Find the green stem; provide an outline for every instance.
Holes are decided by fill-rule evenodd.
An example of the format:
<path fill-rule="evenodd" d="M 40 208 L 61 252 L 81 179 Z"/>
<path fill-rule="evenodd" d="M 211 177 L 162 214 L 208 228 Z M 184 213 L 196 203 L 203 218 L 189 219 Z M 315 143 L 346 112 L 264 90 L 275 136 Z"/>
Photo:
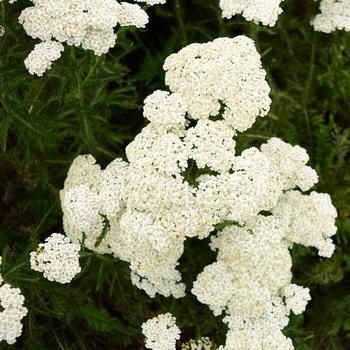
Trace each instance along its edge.
<path fill-rule="evenodd" d="M 308 111 L 308 107 L 310 94 L 311 86 L 313 80 L 314 72 L 315 49 L 315 44 L 313 43 L 312 45 L 310 59 L 310 68 L 309 72 L 306 86 L 303 101 L 304 108 L 304 112 L 307 129 L 308 135 L 310 142 L 311 146 L 313 145 L 311 129 L 309 116 Z"/>
<path fill-rule="evenodd" d="M 95 62 L 95 63 L 90 69 L 88 74 L 83 81 L 82 80 L 81 86 L 84 86 L 88 81 L 90 79 L 96 68 L 99 63 L 99 57 L 96 57 Z"/>
<path fill-rule="evenodd" d="M 38 225 L 37 226 L 37 227 L 33 230 L 37 233 L 45 221 L 48 217 L 49 215 L 56 205 L 56 203 L 54 203 L 45 214 Z"/>
<path fill-rule="evenodd" d="M 26 261 L 24 262 L 23 262 L 20 264 L 14 267 L 10 270 L 6 272 L 5 276 L 9 275 L 15 271 L 21 268 L 22 267 L 27 265 L 27 261 Z"/>
<path fill-rule="evenodd" d="M 181 7 L 180 2 L 179 0 L 175 0 L 175 12 L 178 23 L 180 28 L 180 32 L 182 37 L 182 46 L 184 46 L 188 43 L 188 39 L 186 31 L 185 26 L 182 15 L 182 11 Z"/>

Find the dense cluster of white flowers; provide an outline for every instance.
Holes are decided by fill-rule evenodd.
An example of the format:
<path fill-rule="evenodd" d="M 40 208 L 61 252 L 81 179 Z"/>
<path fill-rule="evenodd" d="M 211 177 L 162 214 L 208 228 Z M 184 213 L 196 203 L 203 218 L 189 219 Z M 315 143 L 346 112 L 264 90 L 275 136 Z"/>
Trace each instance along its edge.
<path fill-rule="evenodd" d="M 290 242 L 316 247 L 320 256 L 327 257 L 331 257 L 334 251 L 335 247 L 330 237 L 336 233 L 336 227 L 334 223 L 337 213 L 328 194 L 312 192 L 308 195 L 304 195 L 298 191 L 289 191 L 282 196 L 276 207 L 272 210 L 274 216 L 279 219 L 280 224 L 286 233 L 287 238 Z"/>
<path fill-rule="evenodd" d="M 146 339 L 145 344 L 148 349 L 157 350 L 176 350 L 176 343 L 180 336 L 180 330 L 176 324 L 176 319 L 169 313 L 165 314 L 162 314 L 157 317 L 151 319 L 142 324 L 142 332 Z"/>
<path fill-rule="evenodd" d="M 280 13 L 282 12 L 280 5 L 283 0 L 220 0 L 220 7 L 222 10 L 222 16 L 225 18 L 230 18 L 238 14 L 242 14 L 245 19 L 249 21 L 253 21 L 256 23 L 261 23 L 268 26 L 274 26 Z"/>
<path fill-rule="evenodd" d="M 40 43 L 36 45 L 32 51 L 25 60 L 24 63 L 30 74 L 35 74 L 42 77 L 46 70 L 50 69 L 53 62 L 60 58 L 62 52 L 63 52 L 64 48 L 62 44 L 56 41 L 50 41 L 45 41 Z"/>
<path fill-rule="evenodd" d="M 43 273 L 44 277 L 51 281 L 55 281 L 63 284 L 71 282 L 71 281 L 81 270 L 79 263 L 79 257 L 80 245 L 71 243 L 69 238 L 61 234 L 54 233 L 44 241 L 46 243 L 40 243 L 37 250 L 30 253 L 30 263 L 32 269 Z"/>
<path fill-rule="evenodd" d="M 23 305 L 25 300 L 19 288 L 14 288 L 7 284 L 3 283 L 3 279 L 1 275 L 0 276 L 0 341 L 5 341 L 9 344 L 14 344 L 17 338 L 21 335 L 23 326 L 21 322 L 23 318 L 27 313 L 27 308 Z M 2 259 L 0 256 L 0 267 L 1 265 Z"/>
<path fill-rule="evenodd" d="M 135 26 L 143 29 L 148 22 L 148 14 L 137 4 L 132 4 L 125 2 L 119 2 L 115 0 L 32 0 L 33 6 L 25 8 L 19 16 L 19 20 L 28 35 L 35 39 L 39 39 L 43 42 L 35 46 L 34 50 L 30 53 L 25 62 L 26 66 L 31 74 L 36 74 L 40 76 L 51 67 L 51 63 L 59 58 L 64 48 L 62 43 L 79 47 L 93 51 L 95 55 L 99 56 L 108 52 L 110 48 L 114 47 L 117 37 L 114 29 L 118 26 Z M 166 0 L 145 0 L 149 5 L 162 4 Z"/>
<path fill-rule="evenodd" d="M 62 208 L 64 213 L 63 222 L 65 232 L 73 243 L 82 243 L 88 248 L 96 251 L 100 253 L 112 253 L 110 246 L 112 239 L 108 233 L 108 227 L 115 222 L 118 226 L 121 214 L 125 209 L 124 201 L 126 181 L 128 173 L 128 164 L 120 159 L 117 159 L 108 165 L 103 171 L 99 165 L 95 164 L 95 160 L 91 155 L 77 157 L 70 168 L 64 189 L 60 193 Z M 108 234 L 104 238 L 105 230 Z"/>
<path fill-rule="evenodd" d="M 225 322 L 229 325 L 229 331 L 226 344 L 222 349 L 263 349 L 267 348 L 272 350 L 287 349 L 292 349 L 290 340 L 285 339 L 281 331 L 288 323 L 288 316 L 291 310 L 297 314 L 302 313 L 310 297 L 308 289 L 291 284 L 291 270 L 292 262 L 289 250 L 290 243 L 286 238 L 286 233 L 280 228 L 281 224 L 274 216 L 266 216 L 258 215 L 250 218 L 242 225 L 228 226 L 211 239 L 211 248 L 218 252 L 217 261 L 205 268 L 194 283 L 192 292 L 203 304 L 208 304 L 215 315 L 219 315 L 222 311 L 226 312 Z"/>
<path fill-rule="evenodd" d="M 332 32 L 336 30 L 343 30 L 350 31 L 350 4 L 349 0 L 322 0 L 320 5 L 320 9 L 321 13 L 319 14 L 313 19 L 312 24 L 315 30 L 323 32 L 328 33 Z"/>
<path fill-rule="evenodd" d="M 164 66 L 166 73 L 165 81 L 171 91 L 181 94 L 187 101 L 189 119 L 207 119 L 211 116 L 216 116 L 223 107 L 222 115 L 229 126 L 239 131 L 243 131 L 251 127 L 257 116 L 263 117 L 268 113 L 271 101 L 269 97 L 270 88 L 265 80 L 266 72 L 262 69 L 259 55 L 252 40 L 244 36 L 238 36 L 234 38 L 220 38 L 205 44 L 191 44 L 175 54 L 170 55 L 166 60 Z"/>
<path fill-rule="evenodd" d="M 290 312 L 301 313 L 310 298 L 308 289 L 292 284 L 290 247 L 295 243 L 318 248 L 320 256 L 329 257 L 335 248 L 330 238 L 336 233 L 335 222 L 336 212 L 328 195 L 315 193 L 305 194 L 318 180 L 316 172 L 307 165 L 309 158 L 304 149 L 273 138 L 259 148 L 253 147 L 245 150 L 239 156 L 235 154 L 235 135 L 250 127 L 258 116 L 265 116 L 270 106 L 269 90 L 258 54 L 252 41 L 242 35 L 233 39 L 221 38 L 205 44 L 193 44 L 170 56 L 165 62 L 166 82 L 172 92 L 156 91 L 145 100 L 144 115 L 150 122 L 126 149 L 128 163 L 117 158 L 102 171 L 92 156 L 80 156 L 73 163 L 61 194 L 65 230 L 73 242 L 83 242 L 89 248 L 99 252 L 110 253 L 130 264 L 132 282 L 152 297 L 157 293 L 167 296 L 182 297 L 186 292 L 177 268 L 187 237 L 204 238 L 210 236 L 218 224 L 226 223 L 226 227 L 211 237 L 211 249 L 217 252 L 217 260 L 202 271 L 194 283 L 192 292 L 200 302 L 208 305 L 216 316 L 224 312 L 229 329 L 225 346 L 220 347 L 225 350 L 240 349 L 293 349 L 291 341 L 283 335 L 282 330 L 287 325 Z M 154 340 L 163 341 L 170 338 L 157 336 Z"/>

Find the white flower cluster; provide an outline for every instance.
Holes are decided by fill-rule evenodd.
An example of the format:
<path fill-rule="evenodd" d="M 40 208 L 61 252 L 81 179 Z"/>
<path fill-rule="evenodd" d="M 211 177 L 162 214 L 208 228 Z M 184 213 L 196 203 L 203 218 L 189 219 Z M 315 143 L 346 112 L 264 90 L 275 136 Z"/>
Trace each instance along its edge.
<path fill-rule="evenodd" d="M 71 281 L 81 270 L 79 263 L 79 257 L 80 245 L 71 243 L 69 238 L 61 234 L 54 233 L 46 239 L 44 243 L 39 244 L 38 249 L 30 253 L 30 263 L 32 269 L 43 273 L 44 277 L 51 281 L 55 281 L 63 284 L 71 282 Z"/>
<path fill-rule="evenodd" d="M 298 191 L 288 191 L 281 198 L 276 207 L 272 211 L 273 215 L 278 218 L 281 226 L 286 233 L 287 239 L 291 242 L 301 244 L 305 246 L 317 247 L 319 255 L 327 258 L 331 257 L 334 251 L 335 247 L 330 237 L 336 233 L 336 227 L 334 223 L 337 213 L 328 194 L 313 192 L 309 195 L 304 195 Z"/>
<path fill-rule="evenodd" d="M 310 297 L 308 289 L 291 284 L 291 270 L 292 262 L 289 250 L 294 243 L 318 248 L 320 256 L 330 256 L 335 247 L 329 238 L 336 233 L 335 222 L 336 212 L 328 195 L 312 192 L 309 196 L 300 192 L 309 190 L 318 180 L 316 172 L 307 165 L 309 158 L 304 148 L 290 145 L 274 137 L 259 148 L 253 147 L 245 150 L 239 156 L 235 154 L 235 135 L 252 125 L 257 117 L 265 115 L 269 108 L 268 88 L 258 54 L 251 39 L 240 36 L 232 39 L 221 38 L 209 43 L 192 45 L 169 57 L 165 62 L 166 81 L 172 92 L 156 91 L 145 100 L 144 115 L 150 122 L 125 150 L 129 163 L 117 159 L 102 171 L 91 156 L 77 157 L 70 170 L 61 197 L 66 234 L 75 242 L 84 241 L 87 247 L 100 252 L 111 253 L 130 264 L 132 282 L 152 297 L 157 293 L 167 296 L 182 297 L 186 291 L 177 268 L 187 237 L 205 238 L 209 236 L 219 224 L 226 224 L 225 228 L 211 238 L 211 248 L 218 253 L 216 262 L 204 268 L 193 285 L 192 293 L 203 303 L 207 304 L 215 315 L 226 313 L 225 321 L 229 327 L 225 349 L 292 349 L 292 342 L 281 331 L 287 325 L 289 312 L 302 313 Z"/>
<path fill-rule="evenodd" d="M 169 313 L 165 314 L 162 314 L 157 317 L 151 319 L 142 324 L 142 332 L 146 339 L 145 344 L 148 349 L 157 350 L 176 350 L 176 343 L 180 336 L 180 330 L 176 324 L 176 319 Z"/>
<path fill-rule="evenodd" d="M 242 14 L 245 19 L 249 21 L 253 21 L 256 23 L 261 23 L 267 26 L 274 26 L 280 13 L 283 13 L 280 5 L 283 0 L 220 0 L 220 7 L 222 10 L 222 17 L 226 18 L 230 18 L 238 14 Z"/>
<path fill-rule="evenodd" d="M 304 312 L 307 304 L 311 299 L 310 293 L 308 288 L 304 288 L 300 286 L 294 284 L 290 284 L 285 287 L 284 287 L 282 295 L 285 297 L 285 301 L 287 308 L 294 312 L 296 314 L 300 314 Z"/>
<path fill-rule="evenodd" d="M 297 314 L 302 313 L 310 297 L 308 289 L 291 284 L 291 270 L 292 262 L 289 250 L 290 242 L 285 238 L 286 233 L 280 228 L 280 222 L 273 216 L 266 216 L 258 215 L 250 218 L 242 225 L 228 226 L 211 239 L 211 249 L 218 251 L 217 261 L 205 268 L 194 283 L 192 292 L 203 304 L 208 304 L 215 315 L 219 315 L 222 311 L 226 312 L 225 321 L 229 327 L 226 344 L 222 349 L 269 349 L 273 350 L 286 349 L 292 349 L 290 340 L 284 337 L 281 331 L 288 323 L 288 316 L 291 310 Z"/>
<path fill-rule="evenodd" d="M 65 232 L 72 242 L 84 244 L 89 249 L 102 253 L 112 253 L 110 245 L 112 243 L 108 231 L 108 226 L 116 221 L 118 227 L 120 217 L 125 208 L 124 200 L 126 183 L 128 172 L 128 164 L 117 158 L 102 171 L 99 165 L 95 164 L 95 159 L 90 155 L 77 157 L 70 168 L 64 189 L 60 193 L 62 209 L 64 213 L 63 222 Z"/>
<path fill-rule="evenodd" d="M 332 32 L 336 30 L 343 30 L 350 31 L 350 4 L 349 0 L 322 0 L 320 5 L 320 9 L 321 13 L 319 14 L 313 19 L 312 24 L 315 30 L 323 32 L 328 33 Z"/>
<path fill-rule="evenodd" d="M 23 10 L 19 17 L 19 21 L 22 25 L 28 35 L 35 39 L 39 39 L 43 42 L 35 46 L 34 50 L 30 53 L 25 62 L 28 69 L 31 74 L 36 74 L 40 76 L 48 69 L 50 69 L 52 62 L 58 59 L 63 51 L 63 47 L 61 43 L 65 43 L 93 51 L 97 55 L 99 56 L 108 52 L 110 48 L 114 47 L 117 36 L 115 32 L 115 27 L 119 26 L 135 26 L 143 29 L 148 22 L 148 14 L 137 4 L 132 4 L 125 2 L 120 2 L 113 0 L 31 0 L 34 5 Z M 150 0 L 150 4 L 164 3 L 164 0 Z"/>
<path fill-rule="evenodd" d="M 255 48 L 254 41 L 244 36 L 238 36 L 232 39 L 228 38 L 220 38 L 205 44 L 191 44 L 175 54 L 170 55 L 166 60 L 164 66 L 166 73 L 165 81 L 171 91 L 181 94 L 187 100 L 189 118 L 196 119 L 207 119 L 211 116 L 216 116 L 223 109 L 222 116 L 226 121 L 228 126 L 232 127 L 239 131 L 243 131 L 252 126 L 257 116 L 263 117 L 268 113 L 271 101 L 269 97 L 270 88 L 265 80 L 266 73 L 262 68 L 259 54 Z"/>
<path fill-rule="evenodd" d="M 186 237 L 207 237 L 216 225 L 227 218 L 239 217 L 239 212 L 233 209 L 233 204 L 243 214 L 246 210 L 240 204 L 249 207 L 252 202 L 255 206 L 249 209 L 255 214 L 261 209 L 254 195 L 259 196 L 260 203 L 268 201 L 264 193 L 260 194 L 261 181 L 269 182 L 270 177 L 265 157 L 255 148 L 252 159 L 246 154 L 234 158 L 235 129 L 242 129 L 248 123 L 242 118 L 238 118 L 239 122 L 236 126 L 227 108 L 226 119 L 215 121 L 209 120 L 209 114 L 203 115 L 197 124 L 187 129 L 189 121 L 186 117 L 190 116 L 188 105 L 196 103 L 191 94 L 172 93 L 158 90 L 145 100 L 144 116 L 151 122 L 126 149 L 129 164 L 117 159 L 103 171 L 91 156 L 77 157 L 70 170 L 61 196 L 65 231 L 73 242 L 84 242 L 88 248 L 105 253 L 110 253 L 130 263 L 133 283 L 153 296 L 157 293 L 179 297 L 184 295 L 185 286 L 180 282 L 181 276 L 176 267 L 182 254 Z M 268 88 L 253 41 L 243 36 L 232 39 L 222 38 L 208 44 L 202 44 L 203 52 L 212 47 L 212 61 L 217 63 L 226 46 L 226 56 L 235 56 L 227 67 L 232 76 L 225 75 L 223 65 L 219 74 L 232 84 L 225 83 L 226 94 L 234 97 L 232 80 L 236 79 L 237 90 L 240 79 L 234 77 L 242 75 L 241 80 L 251 85 L 246 97 L 242 92 L 240 96 L 253 106 L 246 115 L 246 110 L 240 112 L 252 123 L 260 112 L 261 99 L 267 110 L 269 105 Z M 198 167 L 223 172 L 217 177 L 208 175 L 198 178 L 199 184 L 198 189 L 185 181 L 183 174 L 186 170 L 190 159 L 196 160 Z M 198 79 L 196 75 L 174 76 L 173 70 L 166 73 L 166 80 L 172 84 L 172 79 L 178 80 L 178 86 L 194 86 Z M 217 103 L 221 100 L 224 92 L 211 86 L 210 91 L 211 99 Z M 190 57 L 182 63 L 183 70 L 189 73 L 193 66 L 194 52 L 190 52 Z M 262 180 L 255 174 L 259 155 L 261 166 Z M 181 60 L 183 50 L 170 58 L 174 63 Z M 202 82 L 209 81 L 214 72 L 207 70 L 207 77 L 202 74 Z M 222 196 L 230 185 L 233 192 L 231 196 Z M 250 67 L 250 73 L 240 72 L 240 66 Z M 205 99 L 206 92 L 199 91 L 201 100 Z M 199 64 L 204 71 L 206 59 Z M 98 246 L 96 244 L 100 237 L 104 238 Z M 250 203 L 246 195 L 251 192 Z M 230 168 L 235 169 L 234 173 L 229 173 Z M 261 87 L 266 94 L 263 98 Z M 170 68 L 170 60 L 165 64 Z M 110 208 L 106 212 L 106 203 Z M 105 178 L 111 178 L 106 183 Z"/>
<path fill-rule="evenodd" d="M 34 75 L 35 74 L 42 77 L 45 71 L 51 68 L 52 62 L 56 61 L 60 57 L 62 52 L 63 52 L 64 48 L 62 44 L 56 41 L 45 41 L 36 45 L 32 51 L 25 60 L 24 63 L 30 74 Z"/>
<path fill-rule="evenodd" d="M 17 338 L 21 335 L 23 326 L 21 322 L 23 318 L 27 313 L 27 308 L 23 305 L 25 300 L 19 288 L 14 288 L 7 284 L 3 284 L 3 280 L 0 274 L 0 305 L 1 309 L 0 314 L 0 341 L 5 340 L 9 344 L 14 344 Z M 0 265 L 2 260 L 0 257 Z"/>

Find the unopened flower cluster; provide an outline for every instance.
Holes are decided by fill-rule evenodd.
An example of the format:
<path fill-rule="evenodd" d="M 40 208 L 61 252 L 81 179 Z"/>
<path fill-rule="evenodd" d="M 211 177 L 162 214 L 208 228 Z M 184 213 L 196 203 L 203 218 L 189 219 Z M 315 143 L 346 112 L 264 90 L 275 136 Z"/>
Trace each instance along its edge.
<path fill-rule="evenodd" d="M 316 31 L 328 33 L 332 32 L 336 30 L 343 30 L 350 31 L 350 4 L 349 0 L 322 0 L 320 5 L 320 9 L 321 13 L 319 14 L 313 19 L 312 23 Z"/>
<path fill-rule="evenodd" d="M 44 277 L 51 281 L 55 281 L 63 284 L 71 282 L 71 281 L 81 270 L 79 263 L 79 257 L 80 245 L 71 243 L 69 238 L 61 234 L 54 233 L 44 241 L 46 243 L 40 243 L 37 250 L 30 253 L 30 263 L 32 269 L 43 273 Z"/>
<path fill-rule="evenodd" d="M 17 338 L 21 335 L 23 326 L 21 322 L 23 318 L 27 313 L 27 309 L 24 305 L 24 297 L 21 292 L 19 288 L 12 288 L 9 284 L 3 283 L 3 279 L 0 274 L 0 304 L 1 308 L 0 315 L 0 341 L 5 341 L 9 344 L 14 344 Z M 0 256 L 0 266 L 2 261 Z"/>
<path fill-rule="evenodd" d="M 309 290 L 292 283 L 290 248 L 296 243 L 316 248 L 320 256 L 330 257 L 335 249 L 330 237 L 336 233 L 335 220 L 337 214 L 328 195 L 314 192 L 306 194 L 318 180 L 316 172 L 307 165 L 309 158 L 304 148 L 291 145 L 277 138 L 272 138 L 263 145 L 246 149 L 239 155 L 235 153 L 235 136 L 250 127 L 257 118 L 267 115 L 270 106 L 269 89 L 254 42 L 244 35 L 233 38 L 220 38 L 206 44 L 192 44 L 167 58 L 164 65 L 166 73 L 165 80 L 171 91 L 156 91 L 145 99 L 144 115 L 150 122 L 126 149 L 128 163 L 118 158 L 104 169 L 99 168 L 92 156 L 80 156 L 72 163 L 61 197 L 65 231 L 70 239 L 100 253 L 110 253 L 130 264 L 132 282 L 152 297 L 157 293 L 166 296 L 183 297 L 186 291 L 177 267 L 184 248 L 184 241 L 189 237 L 205 238 L 210 236 L 210 248 L 217 253 L 217 259 L 200 273 L 193 285 L 192 292 L 200 302 L 207 304 L 215 315 L 224 314 L 229 329 L 225 345 L 220 350 L 260 349 L 281 350 L 293 349 L 292 341 L 283 335 L 282 330 L 287 325 L 289 313 L 302 314 L 310 298 Z M 227 226 L 216 233 L 216 226 L 223 223 Z M 158 349 L 156 342 L 151 348 Z"/>
<path fill-rule="evenodd" d="M 126 2 L 120 2 L 113 0 L 31 0 L 34 5 L 23 10 L 19 17 L 19 21 L 29 36 L 35 39 L 40 39 L 42 42 L 38 44 L 25 60 L 25 65 L 31 74 L 42 76 L 44 72 L 50 68 L 53 62 L 59 58 L 64 48 L 62 43 L 79 47 L 93 51 L 95 55 L 99 56 L 108 52 L 110 48 L 114 47 L 117 37 L 114 29 L 118 26 L 135 26 L 143 29 L 148 22 L 148 14 L 137 4 L 133 4 Z M 164 3 L 164 0 L 149 0 L 145 1 L 150 5 Z"/>
<path fill-rule="evenodd" d="M 282 11 L 280 5 L 283 0 L 220 0 L 220 7 L 222 10 L 222 17 L 226 18 L 230 18 L 238 14 L 242 14 L 242 15 L 246 20 L 255 22 L 256 23 L 261 23 L 267 26 L 273 26 L 275 25 L 279 15 Z"/>

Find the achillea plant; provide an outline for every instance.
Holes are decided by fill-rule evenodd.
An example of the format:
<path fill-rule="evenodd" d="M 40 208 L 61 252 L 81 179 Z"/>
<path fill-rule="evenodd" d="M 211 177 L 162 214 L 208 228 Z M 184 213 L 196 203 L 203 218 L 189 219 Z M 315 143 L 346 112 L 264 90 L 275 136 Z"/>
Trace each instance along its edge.
<path fill-rule="evenodd" d="M 305 195 L 301 191 L 309 191 L 318 180 L 316 172 L 306 164 L 309 158 L 304 149 L 273 138 L 259 148 L 252 147 L 235 156 L 234 136 L 252 126 L 257 117 L 266 115 L 270 106 L 269 89 L 253 41 L 242 35 L 232 39 L 220 38 L 205 44 L 193 44 L 167 58 L 164 65 L 166 73 L 165 80 L 171 92 L 157 91 L 145 99 L 144 115 L 150 122 L 127 148 L 126 153 L 129 163 L 116 159 L 102 171 L 91 156 L 79 156 L 71 167 L 61 195 L 65 232 L 72 240 L 100 253 L 110 253 L 130 264 L 132 283 L 153 298 L 157 293 L 178 298 L 185 296 L 185 286 L 177 269 L 186 238 L 211 238 L 210 247 L 217 252 L 217 261 L 205 267 L 194 282 L 192 292 L 200 302 L 208 305 L 216 316 L 225 311 L 229 331 L 224 349 L 293 349 L 291 341 L 280 332 L 287 325 L 290 312 L 301 314 L 310 298 L 309 290 L 292 283 L 292 262 L 289 249 L 296 243 L 317 248 L 320 256 L 330 257 L 335 249 L 330 237 L 336 233 L 335 220 L 337 213 L 328 195 L 314 192 Z M 148 327 L 152 323 L 145 323 L 144 332 L 147 338 L 146 347 L 153 349 L 175 349 L 178 332 L 170 332 L 171 327 L 153 326 L 159 333 L 164 328 L 164 334 L 157 334 Z M 217 231 L 216 226 L 224 224 L 224 228 Z"/>
<path fill-rule="evenodd" d="M 115 44 L 117 37 L 114 29 L 118 26 L 134 26 L 138 28 L 144 28 L 148 21 L 148 15 L 139 5 L 126 2 L 119 2 L 115 0 L 104 0 L 100 1 L 86 0 L 72 0 L 68 1 L 60 0 L 48 0 L 44 1 L 32 0 L 33 6 L 27 8 L 22 11 L 19 17 L 19 22 L 23 27 L 27 34 L 34 39 L 39 39 L 43 42 L 36 45 L 24 62 L 30 74 L 43 75 L 45 71 L 51 68 L 51 64 L 59 58 L 64 48 L 63 43 L 72 46 L 72 45 L 93 51 L 95 55 L 100 56 L 107 53 Z M 151 5 L 166 2 L 164 1 L 145 1 Z"/>
<path fill-rule="evenodd" d="M 0 174 L 0 242 L 2 261 L 0 283 L 0 339 L 14 349 L 109 349 L 210 350 L 285 349 L 310 350 L 347 349 L 350 308 L 347 292 L 349 266 L 349 130 L 347 117 L 350 58 L 348 54 L 346 2 L 294 1 L 144 0 L 136 3 L 106 2 L 67 1 L 0 2 L 0 143 L 2 168 Z M 26 36 L 36 31 L 51 38 Z M 23 64 L 26 56 L 26 66 L 40 78 L 31 76 Z M 152 20 L 146 25 L 146 10 Z"/>

